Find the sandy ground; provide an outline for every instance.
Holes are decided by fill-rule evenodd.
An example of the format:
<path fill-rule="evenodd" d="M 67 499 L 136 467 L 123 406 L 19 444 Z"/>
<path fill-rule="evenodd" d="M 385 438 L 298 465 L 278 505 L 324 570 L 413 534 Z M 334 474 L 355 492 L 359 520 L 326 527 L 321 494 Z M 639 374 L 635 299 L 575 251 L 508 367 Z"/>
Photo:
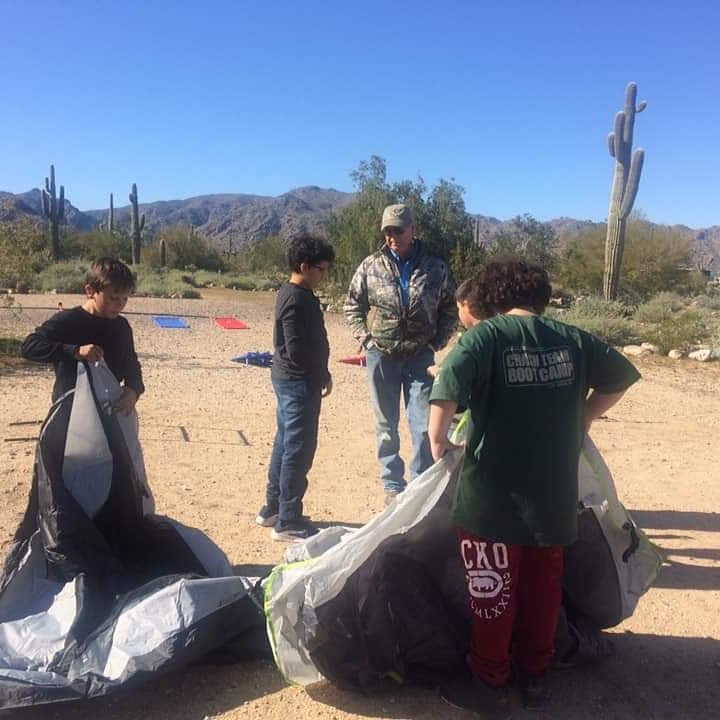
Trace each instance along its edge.
<path fill-rule="evenodd" d="M 614 473 L 621 499 L 668 557 L 657 583 L 642 600 L 634 616 L 613 630 L 617 656 L 598 668 L 559 672 L 553 676 L 553 701 L 547 716 L 569 720 L 580 718 L 704 718 L 720 716 L 720 497 L 717 433 L 720 428 L 720 363 L 704 365 L 658 359 L 638 360 L 644 378 L 606 420 L 596 423 L 591 433 Z M 267 369 L 238 366 L 229 359 L 248 350 L 271 350 L 272 293 L 210 294 L 198 301 L 133 298 L 127 307 L 148 390 L 138 405 L 147 468 L 159 511 L 206 531 L 238 566 L 272 566 L 281 560 L 283 548 L 252 521 L 263 500 L 266 470 L 274 431 L 274 400 Z M 391 695 L 370 697 L 341 691 L 325 683 L 306 689 L 287 686 L 271 663 L 256 661 L 226 665 L 196 665 L 157 679 L 135 690 L 90 702 L 18 711 L 12 715 L 24 719 L 55 718 L 74 720 L 94 715 L 112 720 L 233 718 L 294 719 L 325 718 L 459 718 L 467 716 L 446 706 L 430 691 L 406 687 Z M 320 524 L 362 524 L 382 508 L 383 497 L 376 466 L 370 405 L 363 370 L 336 362 L 338 358 L 357 351 L 340 315 L 327 315 L 335 389 L 323 406 L 319 444 L 306 501 L 306 511 Z M 26 505 L 35 443 L 11 439 L 32 436 L 38 428 L 15 424 L 43 418 L 48 408 L 53 376 L 50 369 L 25 367 L 0 375 L 0 543 L 4 552 Z M 0 336 L 23 336 L 51 314 L 60 300 L 67 308 L 79 302 L 79 296 L 21 296 L 22 312 L 0 311 Z M 150 312 L 189 315 L 190 330 L 161 330 L 152 323 Z M 250 330 L 223 331 L 201 316 L 233 314 L 249 323 Z"/>

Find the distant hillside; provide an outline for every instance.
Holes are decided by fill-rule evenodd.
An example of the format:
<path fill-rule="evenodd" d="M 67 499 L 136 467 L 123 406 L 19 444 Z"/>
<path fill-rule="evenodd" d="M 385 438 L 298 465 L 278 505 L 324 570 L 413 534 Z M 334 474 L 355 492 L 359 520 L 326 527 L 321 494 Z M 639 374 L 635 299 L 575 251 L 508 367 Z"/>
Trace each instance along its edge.
<path fill-rule="evenodd" d="M 193 226 L 219 248 L 226 248 L 230 239 L 237 250 L 270 235 L 290 236 L 297 233 L 319 231 L 327 218 L 352 201 L 355 194 L 310 186 L 295 189 L 276 197 L 245 194 L 216 194 L 193 197 L 188 199 L 141 203 L 140 209 L 146 216 L 146 237 L 152 237 L 160 228 L 181 224 Z M 40 190 L 34 189 L 17 195 L 0 191 L 0 222 L 16 220 L 27 217 L 41 222 Z M 696 256 L 713 257 L 712 274 L 720 273 L 720 225 L 695 230 L 680 224 L 672 227 L 686 234 L 694 240 Z M 107 209 L 81 211 L 65 199 L 66 222 L 71 226 L 82 231 L 93 229 L 107 220 Z M 601 225 L 592 221 L 561 217 L 549 221 L 562 246 L 571 237 L 586 228 Z M 488 242 L 511 221 L 503 221 L 491 216 L 476 215 L 481 242 Z M 130 207 L 126 205 L 115 208 L 115 223 L 120 226 L 130 226 Z"/>
<path fill-rule="evenodd" d="M 310 186 L 295 189 L 277 197 L 269 197 L 243 194 L 209 195 L 180 200 L 140 204 L 140 211 L 145 213 L 147 231 L 151 234 L 163 227 L 181 224 L 191 225 L 218 246 L 225 247 L 230 238 L 237 248 L 271 235 L 289 236 L 302 232 L 320 231 L 323 223 L 331 214 L 352 201 L 353 194 Z M 121 225 L 130 223 L 130 206 L 115 209 L 116 222 Z M 107 221 L 107 209 L 89 211 L 85 214 L 91 217 L 96 224 Z"/>

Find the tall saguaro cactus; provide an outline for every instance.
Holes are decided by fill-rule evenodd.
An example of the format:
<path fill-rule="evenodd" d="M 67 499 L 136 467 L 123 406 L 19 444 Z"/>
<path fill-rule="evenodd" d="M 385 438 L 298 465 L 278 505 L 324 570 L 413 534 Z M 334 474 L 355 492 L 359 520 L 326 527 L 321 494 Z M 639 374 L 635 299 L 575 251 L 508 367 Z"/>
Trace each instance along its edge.
<path fill-rule="evenodd" d="M 112 233 L 114 229 L 114 208 L 113 195 L 114 194 L 110 193 L 109 198 L 109 207 L 107 223 L 107 228 L 108 232 Z"/>
<path fill-rule="evenodd" d="M 41 209 L 43 216 L 47 219 L 50 235 L 50 251 L 53 261 L 59 260 L 59 247 L 60 243 L 59 236 L 60 225 L 64 218 L 64 186 L 60 185 L 59 196 L 57 196 L 56 191 L 55 174 L 54 165 L 50 165 L 50 177 L 45 177 L 45 188 L 41 192 Z"/>
<path fill-rule="evenodd" d="M 141 242 L 142 232 L 145 225 L 145 214 L 139 215 L 138 206 L 137 186 L 133 182 L 129 198 L 131 205 L 131 230 L 132 262 L 133 265 L 140 265 Z"/>
<path fill-rule="evenodd" d="M 608 144 L 610 155 L 616 159 L 609 209 L 605 253 L 605 262 L 603 284 L 603 293 L 606 300 L 616 299 L 625 240 L 626 222 L 632 209 L 637 193 L 644 160 L 644 151 L 639 148 L 632 152 L 634 124 L 636 113 L 642 112 L 648 104 L 644 100 L 636 106 L 637 86 L 633 81 L 626 86 L 624 110 L 617 113 L 615 119 L 614 130 L 608 134 Z"/>

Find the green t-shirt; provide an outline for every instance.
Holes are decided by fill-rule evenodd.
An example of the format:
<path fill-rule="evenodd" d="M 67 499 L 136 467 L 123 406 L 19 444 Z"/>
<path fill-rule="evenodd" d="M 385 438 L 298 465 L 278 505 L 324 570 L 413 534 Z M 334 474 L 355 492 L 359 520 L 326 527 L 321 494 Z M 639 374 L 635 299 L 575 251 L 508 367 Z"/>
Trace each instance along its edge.
<path fill-rule="evenodd" d="M 483 322 L 466 332 L 445 361 L 432 389 L 431 399 L 468 403 L 470 413 L 465 462 L 456 493 L 453 514 L 457 525 L 475 534 L 511 544 L 543 546 L 571 544 L 577 537 L 578 461 L 584 435 L 585 401 L 590 388 L 606 394 L 624 390 L 641 377 L 633 365 L 617 351 L 585 331 L 544 317 L 501 314 Z"/>

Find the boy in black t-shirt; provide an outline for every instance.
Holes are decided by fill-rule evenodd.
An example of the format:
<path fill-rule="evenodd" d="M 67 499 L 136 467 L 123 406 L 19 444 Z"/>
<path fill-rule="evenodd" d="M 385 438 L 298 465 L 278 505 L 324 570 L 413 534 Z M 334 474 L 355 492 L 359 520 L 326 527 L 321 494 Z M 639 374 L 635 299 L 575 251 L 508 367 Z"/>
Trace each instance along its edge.
<path fill-rule="evenodd" d="M 321 307 L 313 291 L 321 284 L 335 256 L 334 249 L 324 239 L 302 236 L 290 241 L 288 249 L 288 261 L 291 271 L 290 280 L 279 289 L 276 302 L 274 322 L 274 350 L 271 378 L 277 401 L 277 429 L 269 466 L 266 502 L 254 521 L 264 527 L 272 527 L 271 536 L 274 540 L 302 540 L 317 533 L 317 528 L 303 517 L 303 500 L 308 484 L 307 478 L 316 450 L 321 399 L 331 393 L 332 381 L 328 368 L 329 346 Z"/>
<path fill-rule="evenodd" d="M 545 703 L 544 675 L 552 659 L 561 594 L 563 548 L 576 540 L 578 491 L 577 470 L 582 440 L 592 421 L 613 406 L 640 376 L 632 364 L 611 347 L 582 330 L 541 316 L 552 292 L 545 271 L 519 260 L 491 261 L 467 287 L 458 302 L 460 320 L 468 329 L 444 363 L 431 392 L 429 437 L 434 459 L 440 458 L 448 447 L 447 432 L 458 403 L 468 402 L 470 412 L 465 461 L 452 510 L 458 530 L 460 553 L 466 571 L 473 622 L 471 646 L 472 683 L 460 683 L 443 689 L 443 697 L 452 704 L 498 717 L 507 715 L 510 708 L 503 689 L 510 676 L 511 642 L 525 708 L 538 709 Z"/>
<path fill-rule="evenodd" d="M 122 394 L 115 406 L 115 411 L 130 413 L 144 390 L 141 368 L 135 351 L 132 331 L 126 319 L 120 315 L 135 287 L 135 279 L 129 267 L 119 260 L 103 256 L 93 262 L 87 274 L 85 289 L 87 298 L 83 305 L 58 312 L 40 326 L 23 341 L 21 355 L 32 362 L 53 363 L 56 376 L 52 397 L 53 402 L 75 386 L 78 360 L 93 362 L 103 359 L 123 387 Z"/>

